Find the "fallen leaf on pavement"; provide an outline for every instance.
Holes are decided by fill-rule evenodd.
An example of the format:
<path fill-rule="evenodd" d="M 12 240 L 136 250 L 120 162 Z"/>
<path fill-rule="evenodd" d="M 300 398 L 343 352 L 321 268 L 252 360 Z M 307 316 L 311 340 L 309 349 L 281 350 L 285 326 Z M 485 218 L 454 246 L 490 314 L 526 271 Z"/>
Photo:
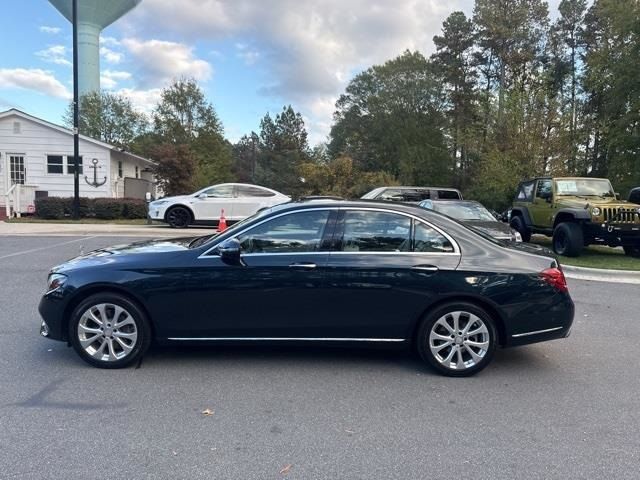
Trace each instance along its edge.
<path fill-rule="evenodd" d="M 206 416 L 210 416 L 214 415 L 215 411 L 208 408 L 206 408 L 203 412 L 202 410 L 202 414 Z"/>
<path fill-rule="evenodd" d="M 287 475 L 290 471 L 292 467 L 292 464 L 288 464 L 282 468 L 279 473 L 282 475 Z"/>

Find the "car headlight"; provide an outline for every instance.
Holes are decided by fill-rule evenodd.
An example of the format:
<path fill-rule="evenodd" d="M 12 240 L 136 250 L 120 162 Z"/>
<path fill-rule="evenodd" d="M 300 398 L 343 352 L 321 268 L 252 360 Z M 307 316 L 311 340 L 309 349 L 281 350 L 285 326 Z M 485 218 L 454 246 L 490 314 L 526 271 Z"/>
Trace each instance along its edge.
<path fill-rule="evenodd" d="M 593 216 L 599 216 L 601 213 L 601 209 L 597 207 L 593 207 L 595 208 L 592 208 L 591 213 Z"/>
<path fill-rule="evenodd" d="M 519 242 L 523 242 L 521 234 L 517 231 L 516 230 L 512 230 L 512 241 Z"/>
<path fill-rule="evenodd" d="M 66 275 L 55 273 L 53 273 L 48 276 L 47 287 L 47 291 L 48 293 L 58 289 L 59 288 L 64 285 L 67 279 Z"/>
<path fill-rule="evenodd" d="M 168 203 L 168 200 L 160 200 L 152 202 L 151 203 L 150 205 L 155 207 L 158 206 Z"/>

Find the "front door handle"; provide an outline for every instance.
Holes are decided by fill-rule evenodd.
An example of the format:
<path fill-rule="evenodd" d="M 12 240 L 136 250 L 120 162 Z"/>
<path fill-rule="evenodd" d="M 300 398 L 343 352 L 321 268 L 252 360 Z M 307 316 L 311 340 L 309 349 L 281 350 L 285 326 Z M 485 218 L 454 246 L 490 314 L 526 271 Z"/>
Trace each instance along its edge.
<path fill-rule="evenodd" d="M 411 270 L 423 273 L 434 273 L 439 271 L 439 267 L 432 265 L 416 265 L 411 267 Z"/>
<path fill-rule="evenodd" d="M 295 269 L 306 270 L 312 270 L 316 268 L 318 266 L 314 263 L 306 262 L 301 262 L 299 263 L 293 263 L 289 265 L 289 268 Z"/>

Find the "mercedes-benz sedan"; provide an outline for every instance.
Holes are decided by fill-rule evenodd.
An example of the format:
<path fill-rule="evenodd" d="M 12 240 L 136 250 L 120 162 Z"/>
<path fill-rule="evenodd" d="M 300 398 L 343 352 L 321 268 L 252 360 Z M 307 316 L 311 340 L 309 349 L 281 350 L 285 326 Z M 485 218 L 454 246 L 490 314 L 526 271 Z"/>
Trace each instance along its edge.
<path fill-rule="evenodd" d="M 53 268 L 40 307 L 42 336 L 67 342 L 91 365 L 107 368 L 124 367 L 140 359 L 150 344 L 301 343 L 358 345 L 369 344 L 416 348 L 423 360 L 443 374 L 454 376 L 470 375 L 484 368 L 491 360 L 497 347 L 507 347 L 566 337 L 570 332 L 574 309 L 561 268 L 549 250 L 525 245 L 507 245 L 480 235 L 452 219 L 416 206 L 380 202 L 320 200 L 288 203 L 267 209 L 215 236 L 187 239 L 150 241 L 97 250 Z"/>

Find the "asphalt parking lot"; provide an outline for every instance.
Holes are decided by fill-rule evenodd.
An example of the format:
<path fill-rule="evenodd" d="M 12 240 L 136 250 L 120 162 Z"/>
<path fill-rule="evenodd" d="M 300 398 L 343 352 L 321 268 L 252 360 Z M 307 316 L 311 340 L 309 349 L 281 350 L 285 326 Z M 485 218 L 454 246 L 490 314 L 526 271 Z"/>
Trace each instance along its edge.
<path fill-rule="evenodd" d="M 456 379 L 437 376 L 405 352 L 298 348 L 153 348 L 138 368 L 107 372 L 86 366 L 67 345 L 40 338 L 37 306 L 49 267 L 81 252 L 134 239 L 107 237 L 35 237 L 3 236 L 0 245 L 0 479 L 120 478 L 135 479 L 322 479 L 326 478 L 389 479 L 640 478 L 640 288 L 636 285 L 569 281 L 577 309 L 573 332 L 569 339 L 498 352 L 493 364 L 474 378 Z"/>

